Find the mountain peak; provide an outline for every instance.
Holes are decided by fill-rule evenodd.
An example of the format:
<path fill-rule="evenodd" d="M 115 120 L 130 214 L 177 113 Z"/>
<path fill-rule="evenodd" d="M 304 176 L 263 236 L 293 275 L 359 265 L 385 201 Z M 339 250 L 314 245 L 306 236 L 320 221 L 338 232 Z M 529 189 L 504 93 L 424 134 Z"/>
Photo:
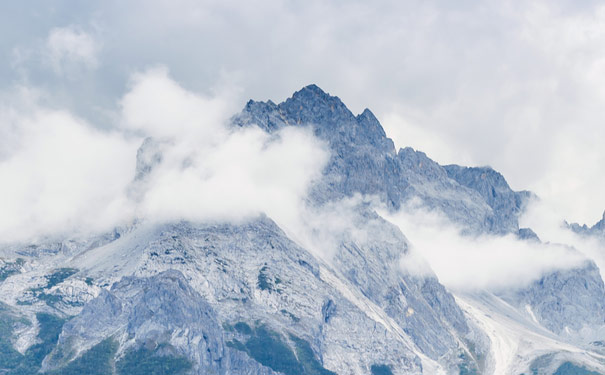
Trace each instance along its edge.
<path fill-rule="evenodd" d="M 330 95 L 314 84 L 310 84 L 295 92 L 292 97 L 286 100 L 283 104 L 287 106 L 288 104 L 295 107 L 298 111 L 300 106 L 316 109 L 314 111 L 348 112 L 350 113 L 348 109 L 339 97 Z M 351 113 L 349 117 L 354 117 Z"/>
<path fill-rule="evenodd" d="M 374 124 L 379 123 L 378 119 L 375 116 L 367 107 L 362 113 L 356 116 L 358 120 L 358 121 L 362 121 Z"/>
<path fill-rule="evenodd" d="M 310 84 L 297 91 L 293 94 L 293 97 L 305 96 L 309 96 L 310 95 L 328 98 L 331 97 L 329 94 L 324 91 L 318 86 L 315 84 Z"/>
<path fill-rule="evenodd" d="M 296 124 L 309 124 L 334 126 L 341 123 L 351 123 L 355 121 L 355 117 L 338 97 L 329 95 L 316 85 L 311 84 L 296 92 L 284 102 L 279 105 L 280 112 Z"/>

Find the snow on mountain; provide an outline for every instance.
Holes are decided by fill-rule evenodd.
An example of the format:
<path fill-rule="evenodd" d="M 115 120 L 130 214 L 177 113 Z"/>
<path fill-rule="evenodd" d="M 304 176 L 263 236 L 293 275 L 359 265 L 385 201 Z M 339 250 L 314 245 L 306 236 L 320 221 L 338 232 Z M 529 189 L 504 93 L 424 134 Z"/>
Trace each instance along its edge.
<path fill-rule="evenodd" d="M 159 222 L 142 218 L 126 228 L 88 238 L 66 238 L 31 244 L 9 244 L 0 249 L 0 372 L 8 374 L 44 372 L 54 374 L 123 374 L 163 367 L 164 374 L 486 374 L 605 373 L 605 290 L 600 272 L 590 258 L 578 266 L 546 272 L 525 285 L 496 290 L 462 291 L 447 289 L 432 270 L 422 261 L 403 268 L 402 262 L 413 246 L 399 227 L 379 215 L 381 208 L 393 213 L 408 209 L 410 202 L 440 214 L 459 227 L 464 238 L 514 236 L 518 241 L 541 242 L 530 228 L 519 228 L 519 218 L 532 194 L 512 191 L 502 175 L 488 167 L 472 168 L 439 165 L 422 152 L 407 148 L 397 151 L 370 109 L 355 117 L 339 99 L 310 84 L 280 104 L 251 101 L 231 121 L 236 128 L 258 127 L 272 136 L 289 127 L 308 129 L 328 146 L 331 154 L 320 178 L 313 181 L 295 226 L 264 215 L 233 222 L 222 220 Z M 162 142 L 148 137 L 137 154 L 137 170 L 129 193 L 133 201 L 139 199 L 150 175 L 163 161 Z M 422 257 L 422 248 L 414 248 L 414 254 Z"/>

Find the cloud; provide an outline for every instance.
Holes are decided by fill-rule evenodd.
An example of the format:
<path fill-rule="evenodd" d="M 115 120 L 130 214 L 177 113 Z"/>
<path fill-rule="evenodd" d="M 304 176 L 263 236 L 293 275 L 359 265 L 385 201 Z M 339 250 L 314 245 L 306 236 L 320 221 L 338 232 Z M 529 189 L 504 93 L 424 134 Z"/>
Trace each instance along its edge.
<path fill-rule="evenodd" d="M 13 36 L 9 24 L 4 31 L 13 46 L 31 47 L 37 39 L 57 34 L 56 62 L 74 58 L 79 61 L 103 61 L 102 68 L 79 75 L 77 80 L 53 80 L 30 65 L 27 79 L 43 83 L 57 101 L 89 119 L 97 119 L 107 111 L 118 111 L 114 106 L 133 72 L 158 63 L 168 66 L 174 77 L 192 91 L 207 94 L 227 75 L 243 88 L 241 105 L 249 98 L 283 100 L 296 89 L 312 82 L 340 97 L 357 113 L 369 106 L 399 146 L 413 146 L 444 164 L 490 165 L 504 174 L 515 189 L 530 189 L 565 212 L 570 221 L 594 222 L 605 207 L 605 196 L 598 193 L 605 184 L 605 178 L 597 168 L 605 162 L 605 153 L 598 141 L 605 136 L 600 120 L 605 98 L 603 75 L 605 56 L 605 6 L 597 2 L 571 2 L 567 0 L 523 2 L 456 2 L 380 1 L 376 3 L 304 1 L 251 3 L 239 1 L 134 1 L 125 6 L 122 1 L 109 1 L 88 5 L 38 3 L 39 14 L 45 14 L 43 25 L 27 10 L 31 5 L 5 5 L 7 14 L 19 14 L 23 24 L 32 26 Z M 103 49 L 89 47 L 91 38 Z M 92 29 L 101 31 L 90 34 L 81 31 Z M 5 74 L 4 82 L 15 79 Z M 68 29 L 55 28 L 72 24 Z"/>
<path fill-rule="evenodd" d="M 221 140 L 225 137 L 225 124 L 230 116 L 234 114 L 239 108 L 229 107 L 230 101 L 225 92 L 213 97 L 205 97 L 186 90 L 169 77 L 167 68 L 161 66 L 135 73 L 130 81 L 130 89 L 122 99 L 121 104 L 122 126 L 126 129 L 131 129 L 145 135 L 159 138 L 170 137 L 186 138 L 192 136 L 198 141 L 202 141 L 213 138 Z"/>
<path fill-rule="evenodd" d="M 524 214 L 520 219 L 520 225 L 532 228 L 543 241 L 547 241 L 553 243 L 562 243 L 572 246 L 587 257 L 594 261 L 600 271 L 602 279 L 605 279 L 605 241 L 594 237 L 580 235 L 570 230 L 565 224 L 565 217 L 559 208 L 541 200 L 531 201 Z"/>
<path fill-rule="evenodd" d="M 331 263 L 335 255 L 343 243 L 352 241 L 360 245 L 369 243 L 370 231 L 377 233 L 388 228 L 382 227 L 382 222 L 378 223 L 374 218 L 363 216 L 362 206 L 367 206 L 378 203 L 378 198 L 356 194 L 351 197 L 346 197 L 340 200 L 327 202 L 319 206 L 312 204 L 301 204 L 294 213 L 296 214 L 284 219 L 278 218 L 277 222 L 290 238 L 322 260 Z M 376 244 L 375 240 L 372 245 Z"/>
<path fill-rule="evenodd" d="M 157 68 L 138 73 L 133 77 L 130 89 L 123 97 L 119 128 L 112 130 L 101 130 L 63 110 L 51 110 L 29 99 L 24 107 L 8 102 L 2 108 L 0 122 L 11 140 L 11 146 L 1 150 L 0 169 L 0 202 L 4 209 L 0 224 L 2 243 L 36 237 L 102 231 L 138 218 L 152 220 L 240 220 L 263 213 L 282 221 L 292 220 L 310 182 L 319 176 L 328 156 L 325 145 L 314 138 L 310 130 L 290 128 L 271 135 L 256 127 L 234 129 L 228 125 L 228 98 L 221 96 L 207 98 L 186 90 L 170 78 L 166 69 Z M 134 182 L 137 149 L 144 137 L 155 137 L 161 153 L 160 161 L 143 180 Z"/>
<path fill-rule="evenodd" d="M 78 228 L 90 231 L 104 229 L 109 225 L 119 224 L 128 211 L 129 205 L 122 193 L 123 187 L 128 184 L 134 172 L 134 157 L 137 144 L 118 133 L 98 130 L 68 112 L 29 105 L 18 109 L 4 103 L 0 112 L 0 128 L 8 130 L 11 148 L 3 148 L 1 154 L 5 155 L 0 161 L 0 205 L 4 208 L 0 219 L 0 236 L 4 242 L 73 231 Z"/>
<path fill-rule="evenodd" d="M 98 55 L 100 48 L 100 43 L 90 34 L 76 27 L 60 27 L 51 29 L 45 44 L 48 60 L 55 73 L 60 74 L 70 74 L 74 69 L 81 68 L 94 69 L 98 64 Z"/>
<path fill-rule="evenodd" d="M 227 126 L 228 119 L 233 113 L 228 111 L 227 99 L 220 97 L 206 98 L 185 90 L 168 77 L 166 69 L 152 69 L 135 76 L 132 88 L 122 99 L 123 127 L 142 132 L 146 136 L 156 137 L 162 144 L 162 161 L 154 169 L 145 182 L 144 197 L 138 209 L 144 217 L 168 219 L 222 220 L 236 220 L 257 215 L 262 212 L 278 220 L 289 220 L 294 215 L 312 180 L 319 177 L 329 155 L 324 144 L 315 139 L 309 129 L 285 128 L 273 136 L 256 127 L 232 128 Z"/>
<path fill-rule="evenodd" d="M 132 82 L 132 73 L 162 63 L 185 89 L 211 99 L 226 78 L 242 88 L 242 93 L 227 102 L 241 108 L 248 98 L 282 101 L 296 89 L 312 82 L 340 97 L 356 113 L 369 106 L 398 146 L 413 146 L 440 162 L 491 166 L 503 173 L 514 189 L 530 189 L 559 210 L 569 221 L 596 222 L 605 207 L 605 176 L 598 168 L 605 163 L 605 155 L 600 140 L 605 138 L 605 130 L 600 121 L 605 98 L 603 75 L 605 56 L 605 6 L 597 2 L 571 2 L 567 0 L 523 2 L 456 2 L 380 1 L 376 3 L 304 1 L 250 3 L 238 1 L 134 1 L 127 4 L 112 0 L 75 6 L 69 2 L 38 2 L 34 13 L 31 4 L 11 1 L 1 5 L 3 14 L 16 15 L 1 26 L 3 51 L 25 51 L 20 57 L 28 63 L 11 65 L 10 55 L 0 60 L 0 85 L 5 88 L 17 83 L 38 87 L 50 94 L 44 99 L 50 108 L 65 108 L 99 127 L 111 127 L 121 118 L 125 83 Z M 77 80 L 48 71 L 48 59 L 43 62 L 25 52 L 39 49 L 51 56 L 46 43 L 55 30 L 64 30 L 65 37 L 59 39 L 85 42 L 64 42 L 57 45 L 88 45 L 91 37 L 96 48 L 57 48 L 57 62 L 75 58 Z M 133 121 L 132 128 L 153 126 Z M 73 55 L 65 51 L 94 51 Z"/>
<path fill-rule="evenodd" d="M 404 271 L 423 275 L 428 272 L 424 264 L 425 260 L 442 283 L 451 290 L 462 291 L 488 290 L 497 292 L 511 288 L 520 288 L 550 272 L 560 269 L 567 269 L 582 265 L 589 258 L 566 245 L 548 244 L 518 240 L 515 235 L 499 236 L 482 236 L 474 237 L 461 235 L 459 229 L 436 211 L 429 211 L 411 204 L 396 213 L 392 213 L 382 210 L 381 215 L 396 225 L 405 233 L 411 244 L 410 255 L 401 258 L 401 266 Z"/>

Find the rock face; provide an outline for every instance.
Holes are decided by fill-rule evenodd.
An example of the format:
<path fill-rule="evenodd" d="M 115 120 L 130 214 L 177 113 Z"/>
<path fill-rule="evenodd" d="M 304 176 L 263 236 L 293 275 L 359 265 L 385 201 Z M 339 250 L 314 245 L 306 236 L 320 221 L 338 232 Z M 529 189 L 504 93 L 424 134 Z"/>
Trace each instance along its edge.
<path fill-rule="evenodd" d="M 501 174 L 488 167 L 473 168 L 463 167 L 456 165 L 443 166 L 449 177 L 457 181 L 460 185 L 465 186 L 478 192 L 488 205 L 492 208 L 494 215 L 489 218 L 489 226 L 492 231 L 496 233 L 507 233 L 514 232 L 519 230 L 517 219 L 531 195 L 529 191 L 514 192 Z"/>
<path fill-rule="evenodd" d="M 594 236 L 605 240 L 605 211 L 601 220 L 591 227 L 589 227 L 585 224 L 581 225 L 576 223 L 568 224 L 568 227 L 573 231 L 579 234 L 586 235 Z"/>
<path fill-rule="evenodd" d="M 130 345 L 155 347 L 166 342 L 173 346 L 177 345 L 190 358 L 195 361 L 196 367 L 201 373 L 225 373 L 225 365 L 221 360 L 225 355 L 225 346 L 222 334 L 222 329 L 210 305 L 196 292 L 190 286 L 179 271 L 169 270 L 148 278 L 125 277 L 113 285 L 109 291 L 103 290 L 100 295 L 85 306 L 80 314 L 65 324 L 56 349 L 45 361 L 43 370 L 51 370 L 64 363 L 68 362 L 108 337 L 114 337 L 124 346 Z"/>
<path fill-rule="evenodd" d="M 458 354 L 466 349 L 455 342 L 470 333 L 461 311 L 452 298 L 434 278 L 419 279 L 407 278 L 399 272 L 396 263 L 386 263 L 379 257 L 385 254 L 396 260 L 405 250 L 405 242 L 395 243 L 381 253 L 369 255 L 380 246 L 368 248 L 363 244 L 348 243 L 356 248 L 355 260 L 344 254 L 338 256 L 340 261 L 355 262 L 362 260 L 366 263 L 369 280 L 342 277 L 339 272 L 294 243 L 268 218 L 260 218 L 241 225 L 224 224 L 210 225 L 197 225 L 182 223 L 157 227 L 140 240 L 145 249 L 136 255 L 136 274 L 152 275 L 165 270 L 178 270 L 212 307 L 221 322 L 228 326 L 236 326 L 240 323 L 258 328 L 265 327 L 280 336 L 285 343 L 291 335 L 307 342 L 323 366 L 338 373 L 358 373 L 368 371 L 373 364 L 391 365 L 394 373 L 421 373 L 422 361 L 418 354 L 429 353 L 432 358 L 449 355 L 449 366 L 458 366 Z M 76 265 L 102 283 L 121 278 L 130 266 L 118 267 L 111 270 L 79 260 Z M 104 310 L 94 306 L 84 321 L 93 320 L 95 312 Z M 226 330 L 227 341 L 242 338 Z M 408 310 L 417 312 L 408 318 L 397 313 Z M 441 313 L 433 312 L 431 306 L 440 303 Z M 390 278 L 373 274 L 374 270 L 389 274 Z M 388 238 L 384 241 L 404 240 L 399 233 L 399 238 Z M 450 327 L 455 327 L 460 334 L 450 332 Z M 354 336 L 354 345 L 346 344 Z M 103 247 L 92 252 L 106 252 Z M 383 312 L 382 305 L 392 313 Z M 128 243 L 137 248 L 140 243 Z M 89 258 L 96 259 L 95 254 L 90 253 Z M 126 253 L 137 253 L 126 248 Z M 130 322 L 134 318 L 130 317 L 123 320 Z"/>
<path fill-rule="evenodd" d="M 573 336 L 574 332 L 581 335 L 583 330 L 597 330 L 604 328 L 605 318 L 605 288 L 598 269 L 593 262 L 587 262 L 584 267 L 557 271 L 547 275 L 525 288 L 516 292 L 513 297 L 504 298 L 520 307 L 529 306 L 540 324 L 554 333 Z M 605 330 L 600 333 L 605 335 Z"/>
<path fill-rule="evenodd" d="M 281 229 L 272 219 L 263 215 L 240 222 L 139 222 L 131 227 L 88 239 L 56 241 L 45 245 L 13 246 L 2 249 L 0 263 L 0 301 L 11 305 L 11 325 L 0 333 L 0 344 L 18 342 L 21 353 L 43 342 L 48 344 L 37 366 L 49 374 L 101 373 L 133 375 L 163 369 L 161 374 L 373 374 L 461 374 L 540 373 L 542 363 L 554 372 L 568 360 L 603 373 L 605 364 L 599 360 L 599 343 L 605 343 L 605 291 L 599 271 L 591 261 L 578 268 L 549 272 L 531 285 L 497 294 L 482 290 L 477 296 L 452 295 L 430 270 L 417 265 L 402 267 L 411 245 L 399 228 L 384 220 L 369 203 L 358 196 L 377 197 L 392 211 L 403 210 L 411 203 L 442 212 L 467 235 L 515 235 L 527 241 L 541 241 L 530 228 L 519 228 L 518 219 L 531 193 L 513 191 L 502 175 L 488 167 L 441 166 L 421 152 L 408 148 L 397 150 L 369 109 L 355 117 L 339 99 L 311 84 L 282 103 L 249 101 L 243 111 L 232 119 L 233 126 L 256 126 L 276 135 L 287 126 L 308 127 L 330 147 L 331 156 L 321 178 L 313 184 L 306 201 L 309 211 L 334 213 L 342 202 L 350 202 L 346 214 L 337 227 L 322 221 L 309 231 L 322 246 L 314 246 Z M 131 199 L 137 200 L 153 168 L 162 163 L 162 144 L 146 138 L 138 153 Z M 68 318 L 52 341 L 42 339 L 44 328 L 22 323 L 42 311 Z M 14 374 L 16 353 L 10 352 L 13 365 L 0 362 L 0 373 Z M 501 361 L 506 353 L 523 366 L 514 368 Z"/>
<path fill-rule="evenodd" d="M 318 203 L 334 200 L 358 193 L 378 196 L 393 209 L 398 209 L 407 201 L 414 198 L 420 199 L 427 208 L 440 210 L 458 224 L 475 233 L 505 233 L 518 231 L 517 217 L 525 199 L 529 194 L 525 192 L 517 193 L 512 191 L 506 182 L 497 172 L 485 174 L 490 176 L 484 182 L 474 181 L 473 170 L 454 173 L 456 166 L 442 167 L 421 152 L 406 147 L 396 152 L 392 141 L 386 136 L 380 124 L 369 109 L 355 117 L 338 98 L 327 94 L 315 85 L 310 85 L 297 92 L 290 98 L 278 105 L 271 102 L 248 102 L 242 113 L 233 118 L 233 123 L 239 126 L 249 126 L 256 125 L 269 132 L 274 132 L 286 126 L 312 126 L 315 135 L 329 144 L 332 154 L 321 181 L 312 192 L 312 196 Z M 493 187 L 497 194 L 490 194 Z"/>

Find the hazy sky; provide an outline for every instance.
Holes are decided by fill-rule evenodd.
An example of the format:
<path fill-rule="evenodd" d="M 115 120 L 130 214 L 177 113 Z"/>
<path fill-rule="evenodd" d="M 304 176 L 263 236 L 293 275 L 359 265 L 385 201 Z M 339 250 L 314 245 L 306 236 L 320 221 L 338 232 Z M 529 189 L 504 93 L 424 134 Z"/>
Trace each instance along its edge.
<path fill-rule="evenodd" d="M 32 106 L 39 115 L 28 129 L 34 133 L 38 122 L 44 126 L 48 112 L 59 110 L 70 121 L 101 129 L 103 136 L 83 132 L 82 139 L 101 138 L 113 143 L 109 129 L 119 128 L 128 117 L 124 107 L 125 94 L 134 92 L 140 83 L 133 77 L 161 66 L 182 89 L 204 98 L 223 97 L 225 113 L 242 107 L 248 99 L 281 101 L 310 82 L 341 98 L 356 114 L 368 106 L 376 114 L 398 147 L 409 146 L 422 150 L 442 164 L 490 165 L 504 174 L 514 189 L 531 189 L 571 221 L 595 223 L 605 209 L 605 159 L 603 113 L 605 106 L 605 4 L 568 1 L 394 1 L 390 2 L 322 1 L 106 1 L 63 1 L 1 2 L 0 7 L 0 162 L 13 156 L 25 137 L 15 132 Z M 128 140 L 120 140 L 118 149 L 125 153 L 133 149 Z"/>

